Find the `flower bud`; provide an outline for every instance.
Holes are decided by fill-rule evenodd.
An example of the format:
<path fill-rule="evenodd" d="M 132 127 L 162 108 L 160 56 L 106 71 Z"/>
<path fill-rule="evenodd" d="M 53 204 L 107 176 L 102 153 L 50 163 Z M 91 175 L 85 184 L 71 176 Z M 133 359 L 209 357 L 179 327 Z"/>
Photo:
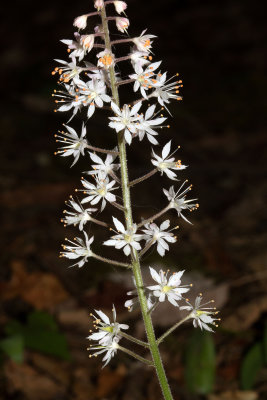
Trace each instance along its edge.
<path fill-rule="evenodd" d="M 87 25 L 87 15 L 83 15 L 81 16 L 80 16 L 76 18 L 75 19 L 73 25 L 79 29 L 85 29 Z"/>
<path fill-rule="evenodd" d="M 117 13 L 120 14 L 125 11 L 126 7 L 127 9 L 127 4 L 123 1 L 114 1 L 114 5 Z"/>
<path fill-rule="evenodd" d="M 104 1 L 102 0 L 95 0 L 94 5 L 95 8 L 99 11 L 103 8 L 104 4 Z"/>
<path fill-rule="evenodd" d="M 123 17 L 116 17 L 116 23 L 117 29 L 121 32 L 125 32 L 127 29 L 130 23 L 128 19 Z"/>
<path fill-rule="evenodd" d="M 92 34 L 90 35 L 83 35 L 81 38 L 81 42 L 84 48 L 89 52 L 93 48 L 94 44 L 94 35 Z"/>

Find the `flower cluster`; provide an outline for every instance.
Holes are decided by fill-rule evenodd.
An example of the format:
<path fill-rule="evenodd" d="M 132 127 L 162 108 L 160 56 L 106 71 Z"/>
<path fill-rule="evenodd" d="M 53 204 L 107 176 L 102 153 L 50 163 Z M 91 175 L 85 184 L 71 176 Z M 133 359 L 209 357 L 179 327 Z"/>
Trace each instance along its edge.
<path fill-rule="evenodd" d="M 167 117 L 170 113 L 169 106 L 172 100 L 181 100 L 179 89 L 183 86 L 178 74 L 168 78 L 168 73 L 162 69 L 162 61 L 154 61 L 152 50 L 153 40 L 157 37 L 144 30 L 139 36 L 131 37 L 128 33 L 130 22 L 126 15 L 127 4 L 123 1 L 111 0 L 94 0 L 94 11 L 77 17 L 73 23 L 75 30 L 73 39 L 64 39 L 60 41 L 66 46 L 67 60 L 55 59 L 56 66 L 51 74 L 57 76 L 59 87 L 52 95 L 55 99 L 56 107 L 55 111 L 68 114 L 68 121 L 64 125 L 64 129 L 56 134 L 56 142 L 60 144 L 55 154 L 71 158 L 73 167 L 82 157 L 89 160 L 90 166 L 86 168 L 81 179 L 81 188 L 76 190 L 82 197 L 78 198 L 70 196 L 62 220 L 65 226 L 77 226 L 82 235 L 71 240 L 67 239 L 59 256 L 75 261 L 71 266 L 82 267 L 92 258 L 110 264 L 129 269 L 133 272 L 135 289 L 127 293 L 132 297 L 125 302 L 125 306 L 131 311 L 137 303 L 141 307 L 143 316 L 151 314 L 156 307 L 165 301 L 189 313 L 185 319 L 192 319 L 194 327 L 210 331 L 218 319 L 214 307 L 206 307 L 208 303 L 201 304 L 202 296 L 198 295 L 193 306 L 184 296 L 190 289 L 191 285 L 182 284 L 184 270 L 171 273 L 149 267 L 153 284 L 144 285 L 142 280 L 141 263 L 154 247 L 162 258 L 178 240 L 173 231 L 178 228 L 177 223 L 178 217 L 191 224 L 186 217 L 187 212 L 198 208 L 197 199 L 188 199 L 187 196 L 192 187 L 186 180 L 177 188 L 173 185 L 168 189 L 163 189 L 166 204 L 163 210 L 136 223 L 131 206 L 130 187 L 135 185 L 157 174 L 175 184 L 180 178 L 180 173 L 188 167 L 174 156 L 179 147 L 171 151 L 172 141 L 165 139 L 162 146 L 160 131 L 171 126 L 166 124 Z M 137 355 L 118 344 L 123 337 L 151 350 L 160 342 L 148 334 L 148 343 L 135 339 L 125 332 L 129 327 L 116 321 L 116 311 L 113 305 L 113 317 L 112 321 L 102 310 L 95 310 L 93 315 L 95 332 L 90 332 L 88 339 L 95 342 L 89 348 L 92 357 L 103 353 L 104 366 L 108 364 L 119 349 L 148 364 L 156 366 L 154 362 Z M 145 139 L 151 149 L 152 170 L 140 177 L 130 181 L 128 177 L 128 168 L 126 150 Z M 102 240 L 103 250 L 112 247 L 120 251 L 126 262 L 115 261 L 97 254 L 91 248 L 95 238 L 85 230 L 93 224 L 98 224 L 106 230 L 106 238 Z M 92 144 L 99 134 L 86 126 L 100 111 L 106 114 L 106 129 L 112 140 L 117 139 L 117 146 L 110 150 L 97 147 Z M 120 104 L 119 93 L 121 85 L 127 85 L 132 96 L 126 104 Z M 118 58 L 117 47 L 122 43 L 130 45 L 129 50 Z M 83 121 L 80 128 L 72 126 L 72 120 L 79 113 Z M 177 211 L 173 225 L 165 215 L 173 209 Z M 131 69 L 126 75 L 123 71 L 123 62 L 128 62 Z M 114 26 L 120 34 L 113 38 L 109 31 Z M 100 19 L 96 26 L 87 21 L 92 17 Z M 120 212 L 124 214 L 124 221 L 116 214 Z M 150 318 L 144 318 L 145 324 L 151 324 Z M 99 218 L 105 218 L 105 213 L 110 218 L 107 222 Z M 108 10 L 113 10 L 115 15 L 109 16 Z M 153 333 L 153 326 L 146 330 Z"/>

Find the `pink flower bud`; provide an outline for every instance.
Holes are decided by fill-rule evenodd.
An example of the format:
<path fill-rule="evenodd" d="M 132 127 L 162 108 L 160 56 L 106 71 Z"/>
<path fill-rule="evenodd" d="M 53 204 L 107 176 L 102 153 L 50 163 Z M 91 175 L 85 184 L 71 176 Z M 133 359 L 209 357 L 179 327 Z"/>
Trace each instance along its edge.
<path fill-rule="evenodd" d="M 99 11 L 103 8 L 104 4 L 104 1 L 102 0 L 95 0 L 94 5 L 95 8 Z"/>
<path fill-rule="evenodd" d="M 121 32 L 125 32 L 127 29 L 130 23 L 128 19 L 123 17 L 116 17 L 116 23 L 117 29 Z"/>
<path fill-rule="evenodd" d="M 114 1 L 113 3 L 115 7 L 117 13 L 120 14 L 125 11 L 126 7 L 127 9 L 127 4 L 123 1 Z"/>
<path fill-rule="evenodd" d="M 87 25 L 87 15 L 83 15 L 81 16 L 80 16 L 76 18 L 75 19 L 73 25 L 79 29 L 85 29 Z"/>
<path fill-rule="evenodd" d="M 86 50 L 87 52 L 91 51 L 92 47 L 93 49 L 94 43 L 94 35 L 92 34 L 90 35 L 83 35 L 81 38 L 81 42 L 83 46 Z"/>

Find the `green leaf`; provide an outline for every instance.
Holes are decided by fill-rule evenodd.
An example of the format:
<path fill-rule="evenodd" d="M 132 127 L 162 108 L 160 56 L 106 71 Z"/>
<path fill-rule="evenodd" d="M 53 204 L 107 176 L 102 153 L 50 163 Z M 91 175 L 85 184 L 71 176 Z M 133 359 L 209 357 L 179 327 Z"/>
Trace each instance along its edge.
<path fill-rule="evenodd" d="M 58 327 L 55 321 L 51 315 L 44 312 L 35 311 L 28 315 L 27 325 L 23 325 L 16 321 L 12 321 L 6 326 L 5 330 L 8 335 L 19 335 L 24 338 L 25 347 L 34 350 L 39 351 L 45 354 L 56 356 L 66 360 L 70 360 L 70 356 L 66 340 L 63 334 L 58 331 Z"/>
<path fill-rule="evenodd" d="M 263 346 L 261 342 L 260 342 L 253 345 L 249 350 L 245 357 L 241 366 L 241 386 L 243 390 L 248 390 L 252 389 L 256 380 L 258 374 L 260 370 L 264 365 Z"/>
<path fill-rule="evenodd" d="M 216 360 L 215 359 L 215 348 L 212 336 L 209 332 L 198 329 L 195 329 L 188 342 L 185 355 L 185 377 L 188 390 L 197 394 L 207 394 L 211 392 L 213 388 L 215 377 Z"/>
<path fill-rule="evenodd" d="M 37 328 L 39 329 L 44 328 L 55 331 L 58 331 L 58 328 L 57 324 L 51 315 L 47 313 L 39 311 L 33 311 L 35 312 L 30 313 L 27 320 L 29 328 L 30 327 Z"/>
<path fill-rule="evenodd" d="M 19 334 L 17 334 L 9 337 L 0 341 L 0 347 L 5 354 L 14 361 L 18 363 L 19 363 L 23 362 L 24 346 L 24 342 L 23 337 Z"/>

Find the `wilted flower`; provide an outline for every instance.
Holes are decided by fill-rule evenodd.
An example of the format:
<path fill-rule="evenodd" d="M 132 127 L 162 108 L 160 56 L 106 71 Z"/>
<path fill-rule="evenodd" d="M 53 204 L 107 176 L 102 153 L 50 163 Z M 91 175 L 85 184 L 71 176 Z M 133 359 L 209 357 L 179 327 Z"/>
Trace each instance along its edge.
<path fill-rule="evenodd" d="M 169 302 L 175 306 L 178 306 L 177 300 L 181 300 L 182 294 L 188 292 L 189 288 L 180 285 L 181 283 L 181 277 L 185 271 L 180 271 L 172 274 L 168 280 L 167 278 L 168 272 L 166 273 L 161 270 L 160 269 L 159 273 L 153 268 L 149 267 L 152 278 L 159 284 L 155 285 L 146 287 L 153 291 L 153 295 L 158 298 L 159 302 L 164 302 L 166 297 Z"/>

